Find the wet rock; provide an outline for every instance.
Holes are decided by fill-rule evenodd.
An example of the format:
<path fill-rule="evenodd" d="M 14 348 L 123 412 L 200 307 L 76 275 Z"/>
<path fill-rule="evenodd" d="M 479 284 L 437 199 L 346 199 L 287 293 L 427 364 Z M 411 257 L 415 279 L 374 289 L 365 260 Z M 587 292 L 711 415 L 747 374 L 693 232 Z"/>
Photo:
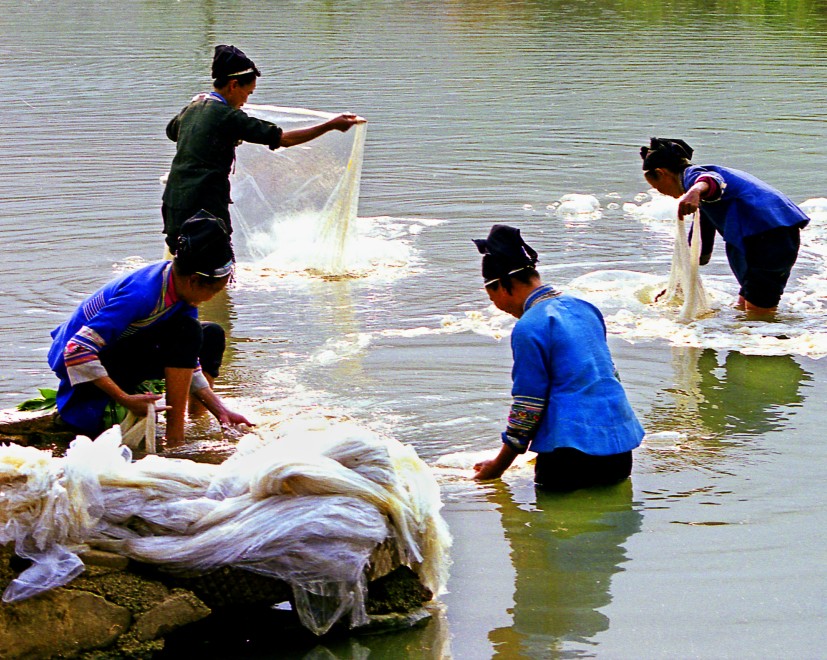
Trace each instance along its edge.
<path fill-rule="evenodd" d="M 394 613 L 405 613 L 417 611 L 426 603 L 432 600 L 433 596 L 432 592 L 423 585 L 414 571 L 405 566 L 399 566 L 386 575 L 369 583 L 366 610 L 370 616 Z"/>
<path fill-rule="evenodd" d="M 177 591 L 168 598 L 138 617 L 132 630 L 139 641 L 146 641 L 159 638 L 178 628 L 194 622 L 206 617 L 211 613 L 210 609 L 190 593 L 185 591 Z"/>
<path fill-rule="evenodd" d="M 110 658 L 151 658 L 164 647 L 163 635 L 210 615 L 210 609 L 193 594 L 181 589 L 170 589 L 161 583 L 121 569 L 124 558 L 108 553 L 94 553 L 84 554 L 86 571 L 66 586 L 17 603 L 0 603 L 0 659 L 79 658 L 86 660 L 106 660 Z M 0 592 L 16 575 L 12 546 L 0 547 Z"/>
<path fill-rule="evenodd" d="M 112 645 L 131 626 L 132 616 L 128 609 L 109 602 L 97 595 L 88 592 L 64 589 L 59 589 L 18 603 L 4 604 L 0 607 L 0 657 L 8 659 L 23 658 L 47 658 L 62 655 L 72 657 L 86 650 L 102 648 Z"/>
<path fill-rule="evenodd" d="M 94 566 L 119 570 L 125 570 L 129 564 L 129 558 L 114 553 L 97 550 L 89 550 L 79 555 L 86 566 Z"/>

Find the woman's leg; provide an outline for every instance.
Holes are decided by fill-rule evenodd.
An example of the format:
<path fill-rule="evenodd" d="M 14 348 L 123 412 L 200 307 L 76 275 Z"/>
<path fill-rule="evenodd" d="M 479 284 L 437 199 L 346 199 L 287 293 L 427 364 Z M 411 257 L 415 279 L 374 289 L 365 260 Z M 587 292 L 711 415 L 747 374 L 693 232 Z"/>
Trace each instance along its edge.
<path fill-rule="evenodd" d="M 745 310 L 756 313 L 773 313 L 777 307 L 797 258 L 800 245 L 800 227 L 780 227 L 744 239 L 746 268 L 742 282 L 741 293 L 745 303 Z"/>
<path fill-rule="evenodd" d="M 167 412 L 167 438 L 173 441 L 183 440 L 184 422 L 192 374 L 198 363 L 198 356 L 202 342 L 201 324 L 194 318 L 181 314 L 177 314 L 116 343 L 101 352 L 101 360 L 110 376 L 124 391 L 133 392 L 144 380 L 165 378 L 166 384 L 165 400 L 172 409 Z"/>

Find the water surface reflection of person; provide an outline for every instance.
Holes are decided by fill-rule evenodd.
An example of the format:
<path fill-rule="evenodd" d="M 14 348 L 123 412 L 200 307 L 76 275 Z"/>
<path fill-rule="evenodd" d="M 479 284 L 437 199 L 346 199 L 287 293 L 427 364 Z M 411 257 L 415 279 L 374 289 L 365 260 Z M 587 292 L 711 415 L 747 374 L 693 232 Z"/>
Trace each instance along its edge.
<path fill-rule="evenodd" d="M 756 435 L 776 430 L 782 425 L 783 416 L 781 408 L 802 403 L 805 397 L 801 392 L 801 385 L 812 380 L 812 376 L 790 355 L 746 355 L 737 351 L 718 352 L 711 348 L 673 347 L 674 386 L 664 390 L 670 396 L 668 401 L 656 402 L 649 414 L 647 427 L 651 430 L 662 430 L 666 428 L 693 429 L 693 435 L 711 436 Z"/>
<path fill-rule="evenodd" d="M 511 556 L 516 575 L 512 626 L 491 630 L 489 638 L 496 650 L 496 657 L 517 658 L 580 657 L 594 642 L 590 641 L 597 634 L 610 628 L 610 620 L 599 610 L 611 602 L 611 577 L 620 571 L 627 558 L 623 544 L 641 528 L 642 515 L 633 502 L 631 481 L 627 480 L 618 485 L 579 490 L 572 493 L 555 493 L 537 489 L 525 498 L 501 486 L 493 489 L 489 496 L 500 508 L 505 535 L 511 546 Z M 519 499 L 530 500 L 520 504 Z"/>
<path fill-rule="evenodd" d="M 800 392 L 801 383 L 811 380 L 811 376 L 790 355 L 768 356 L 746 355 L 736 351 L 729 351 L 719 367 L 717 352 L 706 348 L 701 354 L 698 361 L 700 399 L 698 403 L 699 414 L 705 427 L 716 432 L 747 434 L 753 435 L 778 429 L 781 424 L 777 410 L 783 406 L 800 403 L 805 399 Z"/>

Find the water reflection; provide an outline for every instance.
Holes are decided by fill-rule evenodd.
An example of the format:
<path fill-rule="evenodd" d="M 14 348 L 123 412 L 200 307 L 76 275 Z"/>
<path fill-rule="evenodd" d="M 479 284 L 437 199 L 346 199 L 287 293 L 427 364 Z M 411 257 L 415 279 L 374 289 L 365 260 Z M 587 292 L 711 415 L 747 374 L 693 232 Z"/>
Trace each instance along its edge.
<path fill-rule="evenodd" d="M 705 427 L 713 432 L 721 432 L 727 434 L 757 434 L 779 429 L 785 420 L 781 407 L 801 403 L 804 398 L 800 392 L 801 384 L 813 379 L 791 356 L 752 356 L 733 351 L 726 353 L 721 364 L 715 351 L 706 348 L 698 358 L 699 387 L 701 398 L 698 403 L 699 414 Z"/>
<path fill-rule="evenodd" d="M 611 576 L 620 571 L 627 558 L 623 544 L 641 528 L 642 514 L 633 506 L 631 480 L 608 488 L 583 490 L 567 494 L 544 493 L 526 485 L 523 493 L 496 488 L 489 497 L 499 506 L 505 535 L 511 547 L 511 558 L 516 574 L 512 625 L 491 630 L 489 637 L 496 650 L 495 657 L 505 658 L 578 657 L 596 644 L 591 640 L 596 634 L 609 628 L 610 621 L 600 610 L 611 602 Z"/>
<path fill-rule="evenodd" d="M 336 630 L 320 639 L 299 625 L 293 613 L 279 609 L 240 608 L 232 612 L 225 612 L 217 620 L 206 619 L 178 631 L 168 638 L 163 650 L 155 655 L 160 660 L 176 660 L 182 657 L 196 657 L 213 659 L 256 660 L 362 660 L 369 658 L 394 658 L 403 657 L 410 660 L 432 660 L 452 657 L 448 623 L 443 609 L 436 605 L 429 610 L 432 617 L 413 627 L 406 627 L 401 622 L 397 631 L 390 622 L 386 630 L 355 634 L 349 633 L 346 628 Z"/>
<path fill-rule="evenodd" d="M 788 421 L 789 407 L 796 407 L 805 400 L 800 387 L 812 380 L 812 376 L 790 355 L 772 356 L 747 355 L 734 351 L 718 352 L 714 350 L 688 347 L 674 347 L 671 352 L 674 371 L 674 386 L 664 390 L 647 416 L 646 428 L 650 430 L 681 430 L 694 437 L 724 437 L 730 441 L 737 436 L 753 436 L 782 428 Z"/>

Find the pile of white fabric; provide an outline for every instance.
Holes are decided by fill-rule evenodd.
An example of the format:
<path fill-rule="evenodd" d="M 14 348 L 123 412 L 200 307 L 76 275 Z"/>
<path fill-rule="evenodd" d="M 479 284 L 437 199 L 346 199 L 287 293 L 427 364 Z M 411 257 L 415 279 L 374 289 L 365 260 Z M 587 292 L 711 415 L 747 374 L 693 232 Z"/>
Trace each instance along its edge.
<path fill-rule="evenodd" d="M 319 635 L 341 618 L 349 615 L 351 627 L 368 623 L 364 605 L 369 567 L 375 574 L 378 556 L 390 563 L 408 565 L 435 595 L 445 592 L 450 536 L 441 514 L 440 490 L 428 467 L 411 448 L 347 422 L 334 422 L 322 417 L 295 420 L 242 437 L 235 454 L 219 466 L 151 455 L 134 462 L 116 426 L 94 441 L 78 436 L 62 459 L 46 451 L 12 445 L 0 446 L 0 544 L 14 542 L 16 553 L 35 562 L 7 587 L 2 600 L 16 601 L 69 582 L 84 569 L 76 553 L 92 545 L 180 574 L 197 575 L 225 566 L 239 567 L 290 583 L 302 624 Z"/>

